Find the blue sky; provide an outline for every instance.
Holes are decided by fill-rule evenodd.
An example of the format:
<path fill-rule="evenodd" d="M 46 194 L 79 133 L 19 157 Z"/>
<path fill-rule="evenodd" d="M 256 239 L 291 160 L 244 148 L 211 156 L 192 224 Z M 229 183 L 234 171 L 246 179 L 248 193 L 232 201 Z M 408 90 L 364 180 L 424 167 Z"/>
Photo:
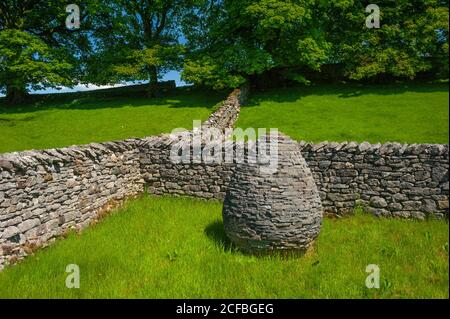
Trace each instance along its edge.
<path fill-rule="evenodd" d="M 95 89 L 110 88 L 114 86 L 103 86 L 89 85 L 87 88 L 86 85 L 78 85 L 73 88 L 64 87 L 60 90 L 54 89 L 48 88 L 50 89 L 40 90 L 38 91 L 32 90 L 31 93 L 39 94 L 56 93 L 60 93 L 75 92 L 95 90 Z M 170 71 L 163 77 L 162 81 L 175 80 L 178 87 L 179 86 L 184 86 L 188 84 L 181 80 L 180 72 L 176 71 Z M 115 85 L 118 86 L 130 85 L 134 83 L 127 83 L 125 84 Z M 5 95 L 0 94 L 1 97 Z"/>

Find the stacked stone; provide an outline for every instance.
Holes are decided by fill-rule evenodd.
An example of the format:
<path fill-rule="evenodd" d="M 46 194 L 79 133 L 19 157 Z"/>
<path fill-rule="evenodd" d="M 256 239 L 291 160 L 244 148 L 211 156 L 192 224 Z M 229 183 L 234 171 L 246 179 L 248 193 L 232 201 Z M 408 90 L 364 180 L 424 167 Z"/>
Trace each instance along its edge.
<path fill-rule="evenodd" d="M 168 134 L 154 137 L 57 149 L 13 153 L 0 155 L 0 267 L 14 257 L 21 258 L 26 255 L 26 245 L 32 243 L 45 244 L 68 229 L 82 229 L 96 219 L 99 213 L 111 208 L 110 202 L 118 202 L 142 192 L 146 183 L 150 193 L 159 194 L 185 195 L 207 199 L 224 199 L 235 170 L 241 166 L 231 163 L 200 163 L 177 164 L 172 162 L 170 152 L 175 139 Z M 448 172 L 449 150 L 448 145 L 434 145 L 430 144 L 410 145 L 391 143 L 373 145 L 368 143 L 328 143 L 312 144 L 300 142 L 301 151 L 314 176 L 326 213 L 343 214 L 352 210 L 357 203 L 367 207 L 375 215 L 382 216 L 425 219 L 428 215 L 437 218 L 448 218 L 449 200 L 449 179 Z M 236 90 L 203 125 L 208 128 L 217 128 L 222 131 L 233 126 L 238 116 L 243 93 Z M 283 192 L 297 192 L 294 188 L 280 192 L 275 186 L 273 196 L 284 196 Z M 309 174 L 299 170 L 299 179 Z M 282 234 L 289 236 L 288 224 Z M 276 201 L 275 209 L 284 205 Z M 300 157 L 291 161 L 305 161 Z M 296 185 L 303 191 L 304 184 Z M 231 148 L 235 149 L 237 145 L 232 143 Z M 298 202 L 291 197 L 292 204 Z M 267 186 L 259 176 L 261 183 Z"/>
<path fill-rule="evenodd" d="M 358 203 L 377 216 L 420 219 L 431 217 L 439 219 L 448 218 L 449 189 L 448 164 L 449 158 L 448 145 L 433 145 L 429 144 L 405 145 L 396 143 L 376 144 L 348 142 L 341 143 L 327 142 L 316 144 L 300 142 L 302 154 L 313 173 L 315 181 L 320 193 L 325 212 L 332 215 L 342 215 L 352 212 Z M 142 155 L 141 169 L 148 186 L 149 191 L 154 194 L 170 194 L 180 196 L 184 195 L 209 199 L 223 199 L 228 189 L 228 185 L 236 165 L 227 163 L 217 164 L 194 163 L 186 164 L 173 164 L 170 159 L 171 139 L 150 138 L 140 151 Z"/>
<path fill-rule="evenodd" d="M 86 146 L 12 153 L 0 155 L 0 268 L 11 260 L 23 258 L 27 253 L 27 246 L 41 246 L 70 229 L 83 229 L 96 219 L 99 213 L 130 197 L 142 193 L 144 183 L 140 171 L 139 153 L 136 144 L 139 140 L 129 140 L 125 141 L 86 145 Z"/>
<path fill-rule="evenodd" d="M 209 199 L 223 200 L 229 181 L 234 170 L 234 163 L 204 163 L 202 159 L 194 160 L 192 143 L 194 132 L 189 131 L 173 135 L 166 134 L 156 137 L 150 137 L 143 140 L 139 147 L 141 155 L 141 171 L 149 193 L 157 195 L 169 194 L 175 196 L 188 196 Z M 211 115 L 202 125 L 202 134 L 199 147 L 203 151 L 207 143 L 210 148 L 214 143 L 204 137 L 215 137 L 208 134 L 208 130 L 216 129 L 223 134 L 216 142 L 221 144 L 222 153 L 229 142 L 224 142 L 230 137 L 225 134 L 225 130 L 233 127 L 239 115 L 242 97 L 240 90 L 235 90 L 223 103 L 220 108 Z M 180 149 L 188 149 L 192 160 L 188 163 L 174 163 L 171 159 L 171 149 L 176 142 Z"/>
<path fill-rule="evenodd" d="M 204 128 L 212 127 L 217 128 L 223 131 L 228 128 L 233 128 L 236 121 L 240 112 L 241 90 L 234 90 L 230 95 L 224 102 L 219 109 L 210 116 L 203 124 Z"/>
<path fill-rule="evenodd" d="M 314 174 L 316 183 L 320 191 L 322 202 L 327 213 L 341 215 L 352 211 L 356 204 L 366 207 L 370 212 L 377 216 L 424 219 L 430 216 L 440 219 L 448 218 L 449 200 L 449 150 L 448 145 L 418 144 L 411 145 L 396 143 L 377 144 L 348 142 L 341 143 L 325 142 L 318 144 L 312 144 L 301 142 L 302 153 Z"/>
<path fill-rule="evenodd" d="M 174 141 L 166 136 L 164 137 L 146 139 L 144 143 L 140 146 L 141 160 L 141 174 L 147 186 L 147 191 L 152 194 L 157 195 L 169 194 L 173 196 L 189 196 L 204 199 L 214 199 L 223 200 L 230 178 L 235 165 L 222 163 L 212 164 L 207 164 L 203 162 L 175 163 L 171 160 L 171 151 Z"/>
<path fill-rule="evenodd" d="M 278 143 L 278 166 L 275 174 L 268 174 L 263 165 L 249 161 L 236 165 L 236 170 L 231 180 L 224 204 L 223 215 L 225 230 L 229 238 L 244 251 L 257 254 L 263 254 L 273 252 L 305 252 L 312 244 L 320 232 L 322 217 L 322 208 L 319 194 L 310 171 L 300 152 L 298 144 L 281 134 L 277 139 L 271 138 L 270 143 Z"/>

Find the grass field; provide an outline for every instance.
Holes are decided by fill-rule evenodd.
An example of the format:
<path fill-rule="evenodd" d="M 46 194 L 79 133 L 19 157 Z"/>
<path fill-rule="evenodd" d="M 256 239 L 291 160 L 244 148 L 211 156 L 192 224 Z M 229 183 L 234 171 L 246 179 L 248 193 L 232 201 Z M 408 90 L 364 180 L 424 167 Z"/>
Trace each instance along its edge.
<path fill-rule="evenodd" d="M 49 101 L 44 99 L 33 104 L 20 107 L 8 108 L 0 106 L 0 153 L 32 149 L 42 149 L 123 139 L 135 137 L 144 137 L 172 131 L 175 128 L 192 129 L 192 120 L 204 120 L 208 118 L 216 104 L 223 100 L 226 95 L 204 91 L 189 91 L 185 89 L 179 89 L 168 97 L 155 99 L 140 97 L 131 92 L 129 97 L 87 96 L 83 94 L 74 95 L 69 94 L 53 97 Z"/>
<path fill-rule="evenodd" d="M 333 141 L 368 141 L 373 143 L 391 141 L 414 143 L 448 143 L 449 94 L 448 83 L 438 84 L 423 84 L 401 84 L 385 86 L 327 85 L 272 90 L 264 93 L 254 93 L 247 106 L 243 108 L 237 126 L 243 128 L 276 128 L 296 139 L 318 142 L 326 140 Z M 114 89 L 98 95 L 70 94 L 40 100 L 29 105 L 11 108 L 0 105 L 0 152 L 40 149 L 155 135 L 178 127 L 191 128 L 193 119 L 205 120 L 218 103 L 225 98 L 226 94 L 200 90 L 179 89 L 163 98 L 153 99 L 141 97 L 132 90 L 127 97 L 116 97 L 107 95 L 120 89 Z M 126 93 L 127 88 L 121 88 L 121 94 Z"/>
<path fill-rule="evenodd" d="M 252 97 L 247 106 L 243 108 L 237 126 L 243 128 L 276 128 L 295 139 L 317 142 L 326 141 L 355 141 L 359 142 L 368 141 L 374 143 L 391 141 L 413 143 L 448 143 L 449 129 L 448 123 L 449 117 L 449 92 L 448 83 L 434 84 L 414 83 L 408 85 L 404 84 L 376 85 L 326 85 L 272 90 L 262 93 L 255 93 Z"/>
<path fill-rule="evenodd" d="M 448 223 L 441 221 L 418 222 L 414 221 L 377 219 L 359 212 L 354 217 L 337 220 L 326 219 L 314 251 L 300 258 L 283 259 L 279 257 L 258 258 L 241 254 L 226 240 L 221 219 L 221 204 L 187 199 L 144 197 L 131 203 L 80 235 L 74 234 L 18 264 L 0 273 L 0 298 L 445 298 L 449 298 Z M 373 290 L 366 289 L 365 280 L 368 275 L 365 271 L 368 264 L 377 264 L 381 271 L 381 288 Z M 68 264 L 77 264 L 80 268 L 80 289 L 66 289 L 65 284 L 67 274 L 65 270 Z"/>

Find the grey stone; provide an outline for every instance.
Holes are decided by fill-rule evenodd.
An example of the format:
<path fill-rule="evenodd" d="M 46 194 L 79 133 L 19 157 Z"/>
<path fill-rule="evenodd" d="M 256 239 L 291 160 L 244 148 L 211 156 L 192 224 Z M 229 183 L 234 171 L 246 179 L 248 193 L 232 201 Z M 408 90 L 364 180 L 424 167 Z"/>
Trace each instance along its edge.
<path fill-rule="evenodd" d="M 433 213 L 437 212 L 438 209 L 435 201 L 430 199 L 425 199 L 421 202 L 423 202 L 423 211 L 429 213 Z"/>
<path fill-rule="evenodd" d="M 12 164 L 10 164 L 12 163 L 6 160 L 0 159 L 0 168 L 8 171 L 12 171 L 14 168 Z"/>
<path fill-rule="evenodd" d="M 29 219 L 23 222 L 18 225 L 18 230 L 19 228 L 20 233 L 24 233 L 30 229 L 31 229 L 36 226 L 40 224 L 40 220 L 38 219 Z"/>
<path fill-rule="evenodd" d="M 403 207 L 400 203 L 393 203 L 389 204 L 389 210 L 394 211 L 400 211 L 404 208 Z"/>
<path fill-rule="evenodd" d="M 8 239 L 14 236 L 15 236 L 20 233 L 20 231 L 18 227 L 14 226 L 9 226 L 11 227 L 8 227 L 3 231 L 2 238 Z"/>
<path fill-rule="evenodd" d="M 418 220 L 422 220 L 422 221 L 426 219 L 426 214 L 420 211 L 414 211 L 412 212 L 411 213 L 411 217 L 413 217 L 413 218 Z"/>
<path fill-rule="evenodd" d="M 385 199 L 380 197 L 372 197 L 370 201 L 370 205 L 375 208 L 386 208 L 388 205 Z"/>
<path fill-rule="evenodd" d="M 391 214 L 388 210 L 380 208 L 378 208 L 368 207 L 367 210 L 369 213 L 377 217 L 390 217 L 391 215 Z"/>
<path fill-rule="evenodd" d="M 442 201 L 438 201 L 438 206 L 440 210 L 448 210 L 449 208 L 449 200 L 440 200 Z"/>
<path fill-rule="evenodd" d="M 278 166 L 275 174 L 268 174 L 261 170 L 261 165 L 246 163 L 237 165 L 226 196 L 223 209 L 223 217 L 225 230 L 229 238 L 244 251 L 259 254 L 263 254 L 278 251 L 306 251 L 318 236 L 321 226 L 323 211 L 318 191 L 310 171 L 300 154 L 298 144 L 292 141 L 284 135 L 280 135 L 277 140 L 271 138 L 270 143 L 278 142 Z"/>
<path fill-rule="evenodd" d="M 422 206 L 422 203 L 418 201 L 407 201 L 403 203 L 403 205 L 404 209 L 409 211 L 420 210 Z"/>
<path fill-rule="evenodd" d="M 417 181 L 421 181 L 429 179 L 431 176 L 430 172 L 422 170 L 423 171 L 416 171 L 415 174 L 415 180 Z"/>

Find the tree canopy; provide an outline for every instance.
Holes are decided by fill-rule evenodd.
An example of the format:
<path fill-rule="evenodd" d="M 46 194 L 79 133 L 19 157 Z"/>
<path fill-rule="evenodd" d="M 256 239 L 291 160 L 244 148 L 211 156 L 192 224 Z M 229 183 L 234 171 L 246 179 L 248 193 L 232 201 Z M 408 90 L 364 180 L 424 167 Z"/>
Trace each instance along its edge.
<path fill-rule="evenodd" d="M 448 0 L 419 0 L 377 1 L 380 11 L 380 28 L 367 28 L 366 23 L 368 1 L 352 0 L 83 0 L 77 1 L 82 13 L 81 29 L 70 30 L 65 26 L 67 2 L 62 0 L 1 0 L 0 5 L 0 91 L 7 94 L 7 100 L 14 102 L 23 98 L 29 88 L 38 89 L 49 87 L 70 86 L 77 83 L 110 84 L 126 81 L 149 81 L 151 89 L 168 70 L 182 70 L 183 78 L 190 83 L 209 86 L 217 89 L 234 88 L 262 78 L 269 81 L 279 77 L 290 81 L 308 83 L 308 73 L 323 74 L 326 65 L 340 65 L 344 77 L 355 80 L 366 80 L 387 75 L 411 79 L 421 72 L 438 70 L 443 77 L 448 77 Z"/>
<path fill-rule="evenodd" d="M 29 85 L 34 89 L 40 89 L 48 87 L 54 87 L 58 85 L 72 85 L 71 75 L 72 65 L 64 60 L 64 52 L 52 48 L 38 37 L 22 31 L 13 29 L 0 31 L 0 85 L 4 88 L 11 103 L 19 102 L 27 92 Z"/>
<path fill-rule="evenodd" d="M 292 68 L 303 64 L 317 70 L 326 59 L 330 46 L 321 27 L 316 18 L 318 7 L 313 0 L 290 1 L 266 0 L 255 1 L 245 0 L 239 1 L 225 0 L 223 1 L 205 1 L 199 11 L 202 12 L 192 19 L 194 23 L 186 27 L 186 33 L 191 45 L 191 53 L 185 62 L 183 75 L 185 80 L 212 86 L 216 88 L 235 87 L 266 71 L 273 69 L 281 69 L 285 71 L 285 75 L 299 81 L 305 80 L 301 75 L 290 72 Z"/>
<path fill-rule="evenodd" d="M 191 2 L 183 0 L 112 0 L 103 3 L 103 5 L 93 18 L 93 37 L 97 51 L 90 58 L 88 63 L 87 82 L 102 84 L 116 83 L 122 81 L 148 80 L 152 84 L 156 84 L 158 80 L 166 71 L 177 69 L 181 66 L 181 59 L 184 47 L 178 43 L 181 35 L 181 19 L 186 10 L 191 6 Z"/>
<path fill-rule="evenodd" d="M 435 65 L 448 74 L 448 26 L 449 22 L 448 1 L 433 0 L 413 1 L 401 0 L 397 1 L 381 0 L 376 2 L 380 9 L 381 27 L 372 29 L 364 27 L 364 19 L 367 14 L 364 9 L 367 4 L 363 1 L 348 0 L 348 1 L 334 0 L 329 2 L 329 6 L 327 14 L 327 33 L 333 46 L 330 59 L 344 63 L 347 77 L 358 80 L 365 79 L 387 74 L 397 77 L 414 78 L 418 72 L 430 70 Z M 336 20 L 336 15 L 343 18 Z"/>
<path fill-rule="evenodd" d="M 414 78 L 418 72 L 430 70 L 436 65 L 448 78 L 448 1 L 431 0 L 413 1 L 401 0 L 397 1 L 381 0 L 377 2 L 381 12 L 381 27 L 369 29 L 366 25 L 366 7 L 369 1 L 349 0 L 312 1 L 308 0 L 275 0 L 241 1 L 225 0 L 221 1 L 205 0 L 191 19 L 186 31 L 191 53 L 185 62 L 183 74 L 187 81 L 212 86 L 216 88 L 236 87 L 262 74 L 275 70 L 284 77 L 303 83 L 308 80 L 301 71 L 306 68 L 320 71 L 323 64 L 338 64 L 343 66 L 347 78 L 358 80 L 372 78 L 382 75 L 391 75 L 397 77 Z"/>
<path fill-rule="evenodd" d="M 77 74 L 77 53 L 83 50 L 82 40 L 84 36 L 83 32 L 77 33 L 70 32 L 65 26 L 65 19 L 67 15 L 65 11 L 66 1 L 58 0 L 2 0 L 0 4 L 0 91 L 7 94 L 8 101 L 12 103 L 20 102 L 27 93 L 29 88 L 40 89 L 49 87 L 70 86 L 76 82 Z"/>

